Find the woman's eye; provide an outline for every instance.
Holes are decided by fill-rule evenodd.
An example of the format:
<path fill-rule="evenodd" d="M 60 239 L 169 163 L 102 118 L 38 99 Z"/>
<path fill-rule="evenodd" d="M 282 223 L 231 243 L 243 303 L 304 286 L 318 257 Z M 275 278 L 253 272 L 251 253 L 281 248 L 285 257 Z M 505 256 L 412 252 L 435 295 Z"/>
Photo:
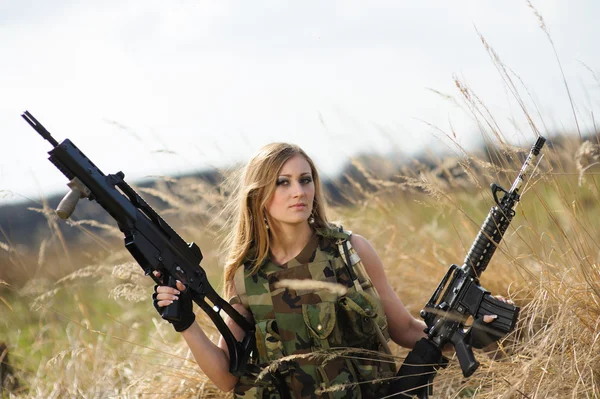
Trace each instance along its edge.
<path fill-rule="evenodd" d="M 305 185 L 309 184 L 313 181 L 312 178 L 313 177 L 303 177 L 298 180 L 301 185 Z M 290 181 L 287 179 L 278 179 L 276 182 L 276 186 L 278 186 L 282 185 L 286 186 L 290 184 Z"/>

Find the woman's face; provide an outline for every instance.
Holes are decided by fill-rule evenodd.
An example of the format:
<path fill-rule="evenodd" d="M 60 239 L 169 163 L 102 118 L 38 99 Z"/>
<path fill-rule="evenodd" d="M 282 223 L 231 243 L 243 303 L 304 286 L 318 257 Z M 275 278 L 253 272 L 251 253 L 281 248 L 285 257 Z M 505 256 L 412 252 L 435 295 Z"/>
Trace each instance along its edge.
<path fill-rule="evenodd" d="M 306 223 L 312 211 L 315 189 L 310 165 L 304 157 L 300 155 L 295 155 L 284 163 L 277 177 L 275 190 L 272 196 L 267 203 L 266 210 L 273 222 L 283 224 L 295 224 Z"/>

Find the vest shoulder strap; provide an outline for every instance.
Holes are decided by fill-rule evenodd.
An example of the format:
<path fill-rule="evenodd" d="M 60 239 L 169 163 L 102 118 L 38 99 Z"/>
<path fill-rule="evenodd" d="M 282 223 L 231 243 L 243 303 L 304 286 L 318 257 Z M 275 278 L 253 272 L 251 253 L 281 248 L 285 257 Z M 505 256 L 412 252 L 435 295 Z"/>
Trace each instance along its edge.
<path fill-rule="evenodd" d="M 340 225 L 339 231 L 348 234 L 348 239 L 338 240 L 339 252 L 344 261 L 352 279 L 357 292 L 364 292 L 370 295 L 379 302 L 379 296 L 358 254 L 350 243 L 351 231 L 345 232 Z M 379 325 L 378 322 L 374 323 L 376 334 L 382 349 L 386 354 L 392 354 L 388 345 L 389 335 L 385 314 L 380 303 L 378 310 L 379 318 L 385 326 Z"/>
<path fill-rule="evenodd" d="M 343 258 L 354 284 L 355 288 L 359 291 L 366 291 L 370 294 L 378 298 L 378 296 L 362 262 L 359 255 L 350 243 L 351 231 L 344 231 L 340 225 L 340 231 L 347 235 L 348 239 L 340 239 L 337 243 L 340 256 Z"/>

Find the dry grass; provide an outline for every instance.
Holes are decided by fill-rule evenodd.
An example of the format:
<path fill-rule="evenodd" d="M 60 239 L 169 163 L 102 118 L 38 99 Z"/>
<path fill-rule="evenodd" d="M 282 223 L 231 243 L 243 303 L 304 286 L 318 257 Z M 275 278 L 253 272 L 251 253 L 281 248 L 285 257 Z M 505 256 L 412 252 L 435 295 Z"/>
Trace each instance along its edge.
<path fill-rule="evenodd" d="M 568 147 L 548 148 L 521 201 L 514 221 L 481 282 L 494 293 L 506 295 L 523 308 L 517 329 L 493 351 L 476 353 L 481 365 L 474 377 L 464 381 L 456 360 L 434 380 L 436 397 L 525 398 L 599 397 L 600 343 L 600 247 L 597 242 L 600 207 L 597 186 L 597 167 L 581 161 L 581 154 L 591 144 L 569 142 Z M 225 397 L 198 370 L 182 340 L 155 315 L 148 300 L 152 284 L 125 250 L 115 246 L 94 259 L 70 249 L 72 261 L 84 266 L 53 281 L 37 278 L 18 288 L 2 284 L 3 331 L 11 347 L 11 355 L 21 386 L 9 394 L 13 397 L 79 397 L 96 398 L 113 397 L 140 398 L 144 397 L 205 398 Z M 450 263 L 461 263 L 493 201 L 487 186 L 492 180 L 508 186 L 520 167 L 514 148 L 500 147 L 499 163 L 488 162 L 469 155 L 454 162 L 442 161 L 437 168 L 393 176 L 378 175 L 363 164 L 360 169 L 373 192 L 356 185 L 354 206 L 331 209 L 333 216 L 355 232 L 369 238 L 384 261 L 389 280 L 409 310 L 416 316 Z M 198 224 L 187 227 L 183 237 L 198 237 L 206 257 L 203 263 L 216 286 L 220 284 L 219 253 L 214 249 L 216 233 Z M 216 208 L 223 200 L 222 196 L 209 205 L 192 210 L 196 214 L 179 216 L 209 221 L 207 210 Z M 198 320 L 216 341 L 217 332 L 206 315 L 200 313 Z M 113 231 L 96 226 L 99 240 Z M 399 363 L 407 351 L 394 346 Z M 39 258 L 50 252 L 50 244 L 41 246 Z M 39 263 L 53 268 L 53 260 L 45 259 Z M 176 196 L 171 190 L 164 190 L 161 197 Z M 179 229 L 184 222 L 176 221 L 172 224 Z M 341 353 L 314 355 L 335 357 Z M 81 222 L 75 228 L 88 228 Z M 342 356 L 357 356 L 345 351 Z M 193 212 L 184 207 L 180 212 Z M 573 148 L 566 155 L 564 148 Z"/>
<path fill-rule="evenodd" d="M 600 357 L 598 343 L 600 336 L 600 251 L 597 219 L 600 208 L 596 176 L 591 174 L 582 186 L 577 183 L 580 170 L 573 152 L 569 162 L 561 157 L 562 172 L 556 172 L 557 150 L 545 149 L 546 157 L 533 179 L 536 183 L 528 188 L 511 227 L 482 280 L 484 286 L 493 292 L 511 297 L 522 309 L 518 328 L 494 352 L 477 354 L 482 365 L 474 377 L 464 382 L 456 361 L 436 378 L 436 393 L 442 397 L 468 396 L 475 395 L 482 398 L 543 397 L 599 397 Z M 344 223 L 357 232 L 373 240 L 386 265 L 389 279 L 403 301 L 415 316 L 426 301 L 450 263 L 461 263 L 487 211 L 492 202 L 485 184 L 495 180 L 484 174 L 465 173 L 464 181 L 453 186 L 448 181 L 438 185 L 435 172 L 405 178 L 410 187 L 417 187 L 425 193 L 417 204 L 402 193 L 374 194 L 368 196 L 361 205 L 361 217 L 352 212 L 343 211 Z M 512 175 L 516 177 L 518 164 L 513 163 Z M 480 210 L 463 211 L 475 204 Z M 477 175 L 477 182 L 466 181 Z M 502 169 L 510 169 L 508 162 Z"/>

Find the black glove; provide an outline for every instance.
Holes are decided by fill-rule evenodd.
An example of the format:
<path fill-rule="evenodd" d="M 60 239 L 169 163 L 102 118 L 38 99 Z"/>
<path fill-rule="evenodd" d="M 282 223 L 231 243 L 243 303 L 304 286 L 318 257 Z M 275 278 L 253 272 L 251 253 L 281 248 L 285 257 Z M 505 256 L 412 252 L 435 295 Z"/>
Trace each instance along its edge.
<path fill-rule="evenodd" d="M 473 323 L 469 332 L 470 345 L 474 348 L 481 349 L 499 340 L 505 336 L 507 332 L 500 331 L 495 327 L 494 322 L 488 323 L 484 322 L 482 318 L 477 318 Z"/>
<path fill-rule="evenodd" d="M 177 332 L 182 332 L 191 326 L 195 320 L 195 315 L 193 311 L 193 304 L 190 292 L 188 289 L 182 290 L 178 296 L 180 298 L 166 307 L 158 307 L 157 292 L 158 285 L 154 285 L 154 292 L 152 296 L 153 301 L 153 305 L 162 318 L 169 321 Z M 174 312 L 180 317 L 168 319 L 163 316 L 166 308 L 172 306 L 178 307 L 178 312 Z"/>
<path fill-rule="evenodd" d="M 442 352 L 432 342 L 425 338 L 421 338 L 409 353 L 397 374 L 397 378 L 391 383 L 387 395 L 392 396 L 399 394 L 398 398 L 404 398 L 416 396 L 420 398 L 426 398 L 431 393 L 433 380 L 437 373 L 438 369 L 447 367 L 448 359 L 442 355 Z"/>

